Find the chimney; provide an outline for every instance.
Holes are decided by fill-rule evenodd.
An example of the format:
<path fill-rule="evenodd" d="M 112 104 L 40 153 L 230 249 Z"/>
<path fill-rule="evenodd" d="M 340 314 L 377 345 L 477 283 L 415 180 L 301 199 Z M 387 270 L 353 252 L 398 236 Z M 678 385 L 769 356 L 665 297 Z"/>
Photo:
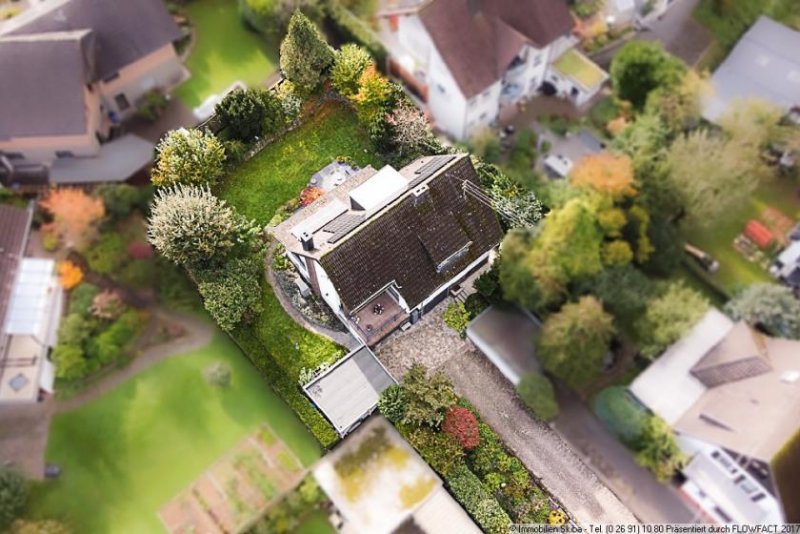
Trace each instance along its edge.
<path fill-rule="evenodd" d="M 314 251 L 314 246 L 313 235 L 306 231 L 301 234 L 301 241 L 302 247 L 304 251 Z"/>

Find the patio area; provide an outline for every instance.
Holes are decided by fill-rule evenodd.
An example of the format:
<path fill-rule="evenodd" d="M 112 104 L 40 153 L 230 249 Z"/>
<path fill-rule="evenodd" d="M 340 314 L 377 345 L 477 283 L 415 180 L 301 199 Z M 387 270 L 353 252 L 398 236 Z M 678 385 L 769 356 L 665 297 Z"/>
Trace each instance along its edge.
<path fill-rule="evenodd" d="M 401 324 L 407 320 L 409 315 L 386 289 L 352 315 L 352 321 L 363 336 L 369 346 L 373 346 L 385 337 Z"/>
<path fill-rule="evenodd" d="M 317 172 L 313 174 L 309 181 L 309 186 L 321 189 L 327 192 L 344 183 L 346 179 L 358 172 L 352 165 L 339 161 L 334 161 Z"/>

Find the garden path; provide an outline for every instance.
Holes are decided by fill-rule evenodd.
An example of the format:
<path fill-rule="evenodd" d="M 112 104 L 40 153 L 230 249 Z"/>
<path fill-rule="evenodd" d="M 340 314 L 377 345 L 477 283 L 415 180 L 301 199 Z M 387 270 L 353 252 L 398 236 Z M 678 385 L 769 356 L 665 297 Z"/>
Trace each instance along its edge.
<path fill-rule="evenodd" d="M 488 360 L 468 341 L 463 340 L 443 323 L 442 313 L 451 301 L 447 299 L 408 331 L 395 334 L 375 348 L 377 356 L 394 376 L 401 376 L 414 360 L 419 361 L 429 367 L 442 369 L 452 380 L 457 391 L 474 405 L 486 422 L 494 428 L 512 451 L 541 482 L 544 487 L 569 511 L 579 524 L 602 523 L 628 524 L 637 522 L 634 515 L 575 453 L 567 443 L 548 426 L 533 419 L 518 400 L 512 386 Z"/>

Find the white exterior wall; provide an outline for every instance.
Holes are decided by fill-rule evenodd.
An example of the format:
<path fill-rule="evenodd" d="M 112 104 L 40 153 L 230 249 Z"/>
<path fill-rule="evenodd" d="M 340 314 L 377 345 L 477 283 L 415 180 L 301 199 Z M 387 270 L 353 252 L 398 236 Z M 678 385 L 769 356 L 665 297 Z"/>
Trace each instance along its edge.
<path fill-rule="evenodd" d="M 419 305 L 417 307 L 419 310 L 423 309 L 426 305 L 434 300 L 455 283 L 465 276 L 467 272 L 468 272 L 484 261 L 488 259 L 495 249 L 491 249 L 484 253 L 444 284 L 439 287 Z"/>
<path fill-rule="evenodd" d="M 321 296 L 329 306 L 335 313 L 339 314 L 341 310 L 341 300 L 338 293 L 329 277 L 319 262 L 315 260 L 310 260 L 314 262 L 314 268 Z"/>
<path fill-rule="evenodd" d="M 428 73 L 429 83 L 428 104 L 437 127 L 457 139 L 464 139 L 469 136 L 466 127 L 467 101 L 438 52 L 432 49 Z"/>
<path fill-rule="evenodd" d="M 417 15 L 398 17 L 398 29 L 396 34 L 398 40 L 407 53 L 407 57 L 396 57 L 395 59 L 407 70 L 416 75 L 418 71 L 423 71 L 427 78 L 427 72 L 432 51 L 434 47 L 429 35 Z M 420 79 L 421 82 L 427 83 L 428 79 Z"/>
<path fill-rule="evenodd" d="M 678 435 L 678 444 L 685 453 L 692 458 L 688 465 L 682 470 L 688 479 L 681 489 L 690 497 L 709 515 L 713 517 L 720 523 L 727 523 L 726 519 L 719 514 L 717 507 L 734 522 L 750 524 L 759 523 L 783 523 L 781 506 L 777 499 L 752 476 L 740 466 L 722 449 L 712 444 L 683 435 Z M 766 496 L 758 501 L 751 501 L 751 495 L 762 493 Z M 759 491 L 748 493 L 745 487 L 758 487 Z M 715 453 L 719 454 L 720 458 L 711 457 Z"/>
<path fill-rule="evenodd" d="M 498 80 L 483 92 L 476 95 L 467 102 L 466 109 L 465 138 L 469 138 L 481 130 L 488 127 L 497 119 L 499 112 L 500 95 L 502 90 L 502 82 Z"/>

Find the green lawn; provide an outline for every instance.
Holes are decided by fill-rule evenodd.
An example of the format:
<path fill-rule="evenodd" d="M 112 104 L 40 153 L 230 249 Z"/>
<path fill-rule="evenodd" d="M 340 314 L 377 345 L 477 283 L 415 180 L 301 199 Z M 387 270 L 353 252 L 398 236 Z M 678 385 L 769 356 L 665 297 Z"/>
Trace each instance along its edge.
<path fill-rule="evenodd" d="M 277 208 L 298 195 L 313 174 L 339 156 L 346 156 L 360 166 L 370 164 L 379 169 L 380 161 L 368 135 L 360 126 L 352 109 L 341 103 L 328 103 L 298 128 L 282 137 L 225 177 L 214 192 L 248 217 L 264 225 L 272 218 Z M 237 328 L 233 335 L 259 370 L 267 377 L 271 385 L 294 409 L 323 445 L 330 446 L 339 439 L 333 428 L 300 391 L 297 382 L 301 368 L 313 369 L 323 362 L 333 361 L 344 352 L 342 348 L 300 326 L 285 313 L 270 285 L 264 284 L 263 311 L 253 324 Z"/>
<path fill-rule="evenodd" d="M 64 517 L 72 522 L 76 532 L 93 533 L 149 534 L 163 531 L 156 514 L 162 505 L 184 488 L 221 455 L 265 420 L 305 463 L 310 464 L 320 456 L 318 444 L 292 412 L 267 386 L 254 368 L 227 337 L 218 335 L 211 344 L 202 349 L 165 360 L 97 400 L 75 411 L 56 416 L 52 423 L 46 456 L 48 461 L 61 465 L 64 471 L 60 480 L 37 487 L 32 498 L 32 513 L 38 516 Z M 226 390 L 213 389 L 205 381 L 202 370 L 219 359 L 229 363 L 233 372 L 233 384 Z"/>
<path fill-rule="evenodd" d="M 776 208 L 792 219 L 800 220 L 800 200 L 797 195 L 798 183 L 787 178 L 777 178 L 760 186 L 746 207 L 717 224 L 706 228 L 691 228 L 683 233 L 688 241 L 710 253 L 720 264 L 720 270 L 710 277 L 728 293 L 732 294 L 753 283 L 774 281 L 772 277 L 758 265 L 750 262 L 733 247 L 733 241 L 744 229 L 745 224 L 751 219 L 757 219 L 764 209 L 771 207 Z"/>
<path fill-rule="evenodd" d="M 261 152 L 228 175 L 217 188 L 216 193 L 248 217 L 264 225 L 271 219 L 278 207 L 292 198 L 296 198 L 314 173 L 340 156 L 347 156 L 360 166 L 371 164 L 379 169 L 380 164 L 368 134 L 359 126 L 355 113 L 344 104 L 325 104 L 321 110 L 301 126 L 265 148 Z"/>
<path fill-rule="evenodd" d="M 187 15 L 194 27 L 196 39 L 186 64 L 191 73 L 191 78 L 176 91 L 177 96 L 190 108 L 195 107 L 211 94 L 219 93 L 237 80 L 251 86 L 262 83 L 275 71 L 278 60 L 277 46 L 269 46 L 262 37 L 246 28 L 239 17 L 236 0 L 194 0 L 186 4 Z"/>
<path fill-rule="evenodd" d="M 327 515 L 324 511 L 314 511 L 314 512 L 304 517 L 296 532 L 298 534 L 335 534 L 337 531 L 329 522 Z"/>

